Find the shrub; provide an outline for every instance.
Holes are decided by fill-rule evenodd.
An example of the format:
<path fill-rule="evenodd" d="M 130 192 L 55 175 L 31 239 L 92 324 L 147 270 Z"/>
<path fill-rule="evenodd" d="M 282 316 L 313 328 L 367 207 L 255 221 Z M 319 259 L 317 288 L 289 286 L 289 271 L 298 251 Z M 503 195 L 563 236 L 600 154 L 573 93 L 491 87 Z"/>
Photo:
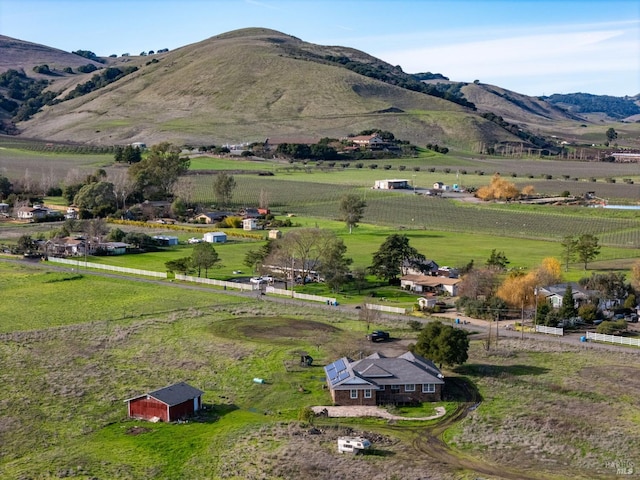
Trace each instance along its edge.
<path fill-rule="evenodd" d="M 399 171 L 404 171 L 406 170 L 406 166 L 404 165 L 400 165 L 398 168 Z"/>
<path fill-rule="evenodd" d="M 418 172 L 420 171 L 420 167 L 418 166 L 414 166 L 413 169 L 414 171 Z"/>
<path fill-rule="evenodd" d="M 359 162 L 355 164 L 355 168 L 356 168 L 360 169 L 363 168 L 364 164 L 361 162 Z"/>
<path fill-rule="evenodd" d="M 422 329 L 423 325 L 420 321 L 416 320 L 410 320 L 407 324 L 411 330 L 415 331 L 419 331 Z M 419 306 L 418 309 L 419 311 Z"/>

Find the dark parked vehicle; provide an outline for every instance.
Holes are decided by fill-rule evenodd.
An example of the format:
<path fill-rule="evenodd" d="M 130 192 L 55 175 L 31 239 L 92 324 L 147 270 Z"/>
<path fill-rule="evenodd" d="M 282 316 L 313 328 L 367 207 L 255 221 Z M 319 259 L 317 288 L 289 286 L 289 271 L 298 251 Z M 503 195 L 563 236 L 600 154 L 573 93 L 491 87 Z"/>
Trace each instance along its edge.
<path fill-rule="evenodd" d="M 390 336 L 389 332 L 388 332 L 377 330 L 367 335 L 367 339 L 373 342 L 377 342 L 386 341 L 390 340 Z"/>

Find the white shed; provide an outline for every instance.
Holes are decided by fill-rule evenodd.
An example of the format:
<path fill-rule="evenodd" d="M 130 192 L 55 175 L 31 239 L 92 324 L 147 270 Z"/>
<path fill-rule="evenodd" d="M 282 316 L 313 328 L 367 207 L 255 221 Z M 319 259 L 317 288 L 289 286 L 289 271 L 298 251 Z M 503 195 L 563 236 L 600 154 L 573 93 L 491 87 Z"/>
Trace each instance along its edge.
<path fill-rule="evenodd" d="M 257 218 L 246 218 L 244 219 L 243 220 L 243 230 L 248 231 L 256 230 L 260 228 L 260 227 L 257 222 Z"/>
<path fill-rule="evenodd" d="M 205 242 L 212 243 L 225 243 L 227 240 L 227 236 L 225 233 L 221 232 L 208 232 L 203 235 L 203 239 Z"/>

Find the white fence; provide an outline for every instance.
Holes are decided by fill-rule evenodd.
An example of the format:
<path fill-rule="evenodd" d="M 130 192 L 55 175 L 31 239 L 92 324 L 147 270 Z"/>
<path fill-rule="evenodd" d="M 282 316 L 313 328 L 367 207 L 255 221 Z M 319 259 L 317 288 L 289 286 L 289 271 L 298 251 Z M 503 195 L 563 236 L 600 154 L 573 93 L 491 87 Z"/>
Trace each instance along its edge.
<path fill-rule="evenodd" d="M 640 339 L 635 339 L 624 337 L 604 334 L 600 334 L 591 332 L 587 332 L 587 339 L 590 340 L 627 345 L 636 346 L 640 346 Z"/>
<path fill-rule="evenodd" d="M 364 306 L 368 309 L 381 311 L 391 313 L 403 314 L 403 315 L 407 313 L 405 308 L 393 307 L 384 305 L 374 304 L 365 304 Z"/>
<path fill-rule="evenodd" d="M 563 336 L 564 334 L 563 330 L 562 328 L 550 327 L 542 325 L 536 325 L 534 330 L 538 333 L 542 333 L 556 335 Z"/>
<path fill-rule="evenodd" d="M 73 265 L 79 267 L 98 269 L 123 273 L 147 276 L 167 279 L 167 272 L 157 272 L 131 268 L 114 266 L 89 262 L 88 262 L 56 257 L 48 257 L 49 262 Z"/>
<path fill-rule="evenodd" d="M 321 302 L 326 303 L 332 305 L 337 305 L 337 301 L 335 298 L 325 297 L 314 295 L 308 294 L 298 293 L 292 290 L 279 289 L 271 286 L 267 286 L 265 292 L 273 294 L 287 296 L 298 299 Z"/>
<path fill-rule="evenodd" d="M 190 276 L 176 273 L 174 278 L 177 280 L 220 286 L 226 288 L 231 288 L 238 289 L 244 291 L 250 291 L 259 289 L 257 285 L 224 281 L 212 279 L 197 277 Z"/>

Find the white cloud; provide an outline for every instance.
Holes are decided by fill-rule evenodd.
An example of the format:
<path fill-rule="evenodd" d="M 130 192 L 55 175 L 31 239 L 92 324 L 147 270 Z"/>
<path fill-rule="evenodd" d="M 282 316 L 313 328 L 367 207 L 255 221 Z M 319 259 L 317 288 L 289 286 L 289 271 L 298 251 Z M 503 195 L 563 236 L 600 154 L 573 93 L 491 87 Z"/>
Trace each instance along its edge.
<path fill-rule="evenodd" d="M 512 82 L 519 78 L 525 83 L 530 83 L 531 77 L 595 75 L 621 75 L 627 77 L 629 95 L 640 89 L 640 40 L 634 28 L 626 29 L 617 23 L 616 28 L 584 29 L 580 30 L 536 33 L 524 32 L 520 34 L 487 39 L 405 49 L 370 52 L 393 65 L 399 64 L 407 72 L 420 72 L 429 71 L 442 73 L 453 80 L 470 81 L 477 78 L 497 84 L 494 79 L 508 79 Z M 637 26 L 637 21 L 625 26 Z"/>

